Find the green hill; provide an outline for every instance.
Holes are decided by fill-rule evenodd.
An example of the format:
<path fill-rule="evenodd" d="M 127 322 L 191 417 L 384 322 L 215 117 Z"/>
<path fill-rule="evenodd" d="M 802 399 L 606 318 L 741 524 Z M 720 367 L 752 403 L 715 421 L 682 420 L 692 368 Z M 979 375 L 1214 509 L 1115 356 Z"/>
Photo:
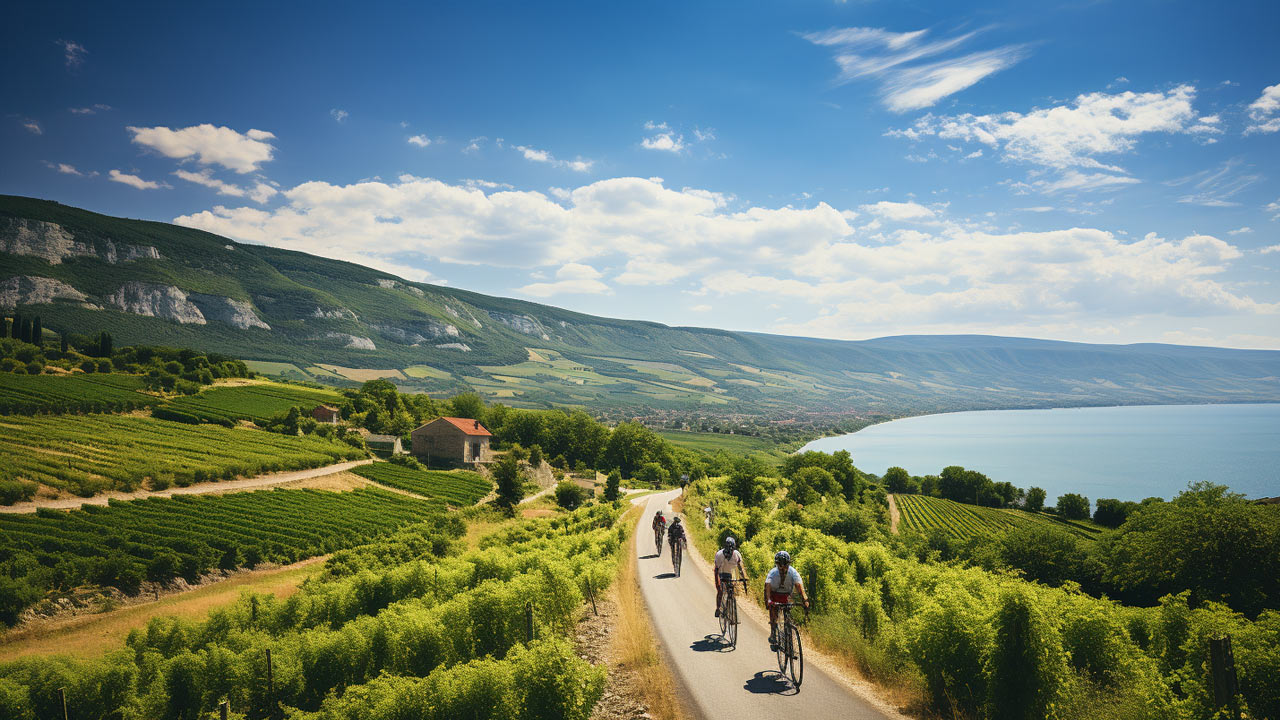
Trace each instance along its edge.
<path fill-rule="evenodd" d="M 1151 345 L 1110 346 L 983 336 L 908 336 L 853 342 L 733 332 L 591 316 L 540 304 L 408 281 L 367 267 L 274 248 L 240 243 L 205 232 L 162 223 L 108 217 L 48 201 L 0 195 L 0 309 L 41 316 L 46 328 L 82 334 L 109 328 L 118 344 L 147 343 L 215 350 L 253 361 L 260 370 L 342 384 L 384 375 L 411 391 L 453 392 L 469 388 L 512 405 L 578 404 L 629 412 L 675 410 L 727 414 L 865 418 L 964 409 L 1154 403 L 1280 401 L 1280 352 Z"/>

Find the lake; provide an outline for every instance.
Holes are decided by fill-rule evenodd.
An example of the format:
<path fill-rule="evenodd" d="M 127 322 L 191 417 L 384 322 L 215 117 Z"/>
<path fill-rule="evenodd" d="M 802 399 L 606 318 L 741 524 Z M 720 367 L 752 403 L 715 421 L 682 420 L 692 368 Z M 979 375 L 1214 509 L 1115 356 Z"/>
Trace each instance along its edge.
<path fill-rule="evenodd" d="M 913 417 L 874 425 L 852 434 L 813 441 L 802 449 L 829 452 L 848 449 L 857 468 L 881 475 L 889 466 L 902 466 L 913 475 L 937 474 L 947 465 L 959 465 L 982 472 L 995 481 L 1008 481 L 1019 487 L 1040 486 L 1047 491 L 1049 505 L 1065 492 L 1079 492 L 1093 501 L 1103 497 L 1134 501 L 1155 495 L 1169 500 L 1190 482 L 1206 480 L 1224 484 L 1252 498 L 1280 495 L 1280 404 L 1144 406 L 1034 410 L 975 411 Z"/>

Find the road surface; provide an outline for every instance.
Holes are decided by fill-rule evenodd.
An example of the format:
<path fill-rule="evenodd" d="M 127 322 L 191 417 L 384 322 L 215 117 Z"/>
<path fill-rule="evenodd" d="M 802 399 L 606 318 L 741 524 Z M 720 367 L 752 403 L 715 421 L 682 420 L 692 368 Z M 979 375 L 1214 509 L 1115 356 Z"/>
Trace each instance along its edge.
<path fill-rule="evenodd" d="M 665 544 L 662 556 L 656 558 L 650 522 L 658 508 L 670 515 L 669 501 L 679 496 L 679 490 L 635 499 L 644 509 L 635 536 L 639 583 L 659 642 L 693 705 L 690 709 L 705 720 L 743 720 L 749 718 L 803 718 L 807 720 L 896 720 L 899 716 L 856 694 L 845 681 L 836 679 L 812 662 L 807 647 L 803 683 L 798 691 L 778 674 L 775 654 L 769 649 L 767 620 L 758 620 L 753 612 L 742 612 L 747 601 L 741 601 L 739 635 L 736 650 L 720 643 L 718 620 L 713 616 L 715 592 L 708 568 L 691 547 L 686 552 L 680 578 L 673 577 L 669 551 Z M 759 592 L 759 577 L 751 583 L 751 592 Z"/>

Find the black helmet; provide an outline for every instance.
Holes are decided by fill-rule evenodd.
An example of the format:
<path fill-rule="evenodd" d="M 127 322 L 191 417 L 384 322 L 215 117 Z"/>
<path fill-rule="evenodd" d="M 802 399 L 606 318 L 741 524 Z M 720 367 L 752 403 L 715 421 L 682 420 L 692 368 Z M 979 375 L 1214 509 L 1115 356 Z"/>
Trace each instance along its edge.
<path fill-rule="evenodd" d="M 791 558 L 788 552 L 784 550 L 779 550 L 775 555 L 774 559 L 776 563 L 783 563 L 790 564 Z"/>
<path fill-rule="evenodd" d="M 681 523 L 681 519 L 679 516 L 675 516 L 673 520 L 673 525 L 677 525 Z"/>
<path fill-rule="evenodd" d="M 657 511 L 656 512 L 656 516 L 660 518 L 663 517 L 663 511 L 659 510 Z"/>
<path fill-rule="evenodd" d="M 724 547 L 727 551 L 731 552 L 736 549 L 736 542 L 735 538 L 731 536 L 727 536 L 724 541 Z"/>

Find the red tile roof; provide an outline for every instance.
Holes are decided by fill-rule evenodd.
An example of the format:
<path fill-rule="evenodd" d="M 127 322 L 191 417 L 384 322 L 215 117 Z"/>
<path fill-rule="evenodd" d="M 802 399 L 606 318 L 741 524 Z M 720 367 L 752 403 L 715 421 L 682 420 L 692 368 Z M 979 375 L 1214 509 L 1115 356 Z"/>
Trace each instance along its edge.
<path fill-rule="evenodd" d="M 472 436 L 491 436 L 493 435 L 476 420 L 466 418 L 448 417 L 442 417 L 438 419 L 448 422 L 466 434 Z"/>

